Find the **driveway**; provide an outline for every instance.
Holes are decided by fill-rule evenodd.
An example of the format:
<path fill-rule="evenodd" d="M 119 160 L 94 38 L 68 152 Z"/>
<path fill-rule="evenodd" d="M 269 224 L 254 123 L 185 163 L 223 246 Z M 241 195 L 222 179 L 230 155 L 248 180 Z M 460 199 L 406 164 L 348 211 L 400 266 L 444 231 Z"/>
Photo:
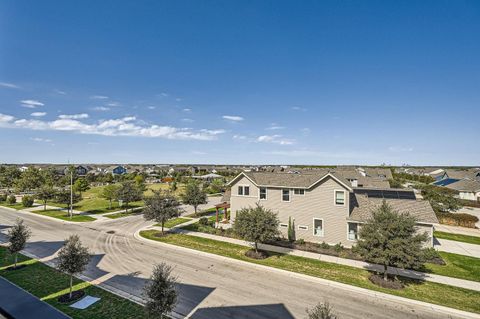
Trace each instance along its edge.
<path fill-rule="evenodd" d="M 462 242 L 443 239 L 435 238 L 435 248 L 441 251 L 458 254 L 479 258 L 480 258 L 480 245 L 466 243 Z"/>
<path fill-rule="evenodd" d="M 94 223 L 82 225 L 65 223 L 40 217 L 33 214 L 14 212 L 0 208 L 0 224 L 11 225 L 20 214 L 32 231 L 32 237 L 26 250 L 45 261 L 53 259 L 67 236 L 77 234 L 94 255 L 84 274 L 92 280 L 139 297 L 154 264 L 163 261 L 174 266 L 174 273 L 179 277 L 179 303 L 175 310 L 179 317 L 201 318 L 305 318 L 305 309 L 325 300 L 330 302 L 340 318 L 456 318 L 424 305 L 406 301 L 393 301 L 384 299 L 372 294 L 366 294 L 313 281 L 306 278 L 295 278 L 279 272 L 269 272 L 252 266 L 240 265 L 228 259 L 215 258 L 171 247 L 163 247 L 134 239 L 133 234 L 138 228 L 153 224 L 144 221 L 141 215 L 111 220 L 100 220 Z"/>

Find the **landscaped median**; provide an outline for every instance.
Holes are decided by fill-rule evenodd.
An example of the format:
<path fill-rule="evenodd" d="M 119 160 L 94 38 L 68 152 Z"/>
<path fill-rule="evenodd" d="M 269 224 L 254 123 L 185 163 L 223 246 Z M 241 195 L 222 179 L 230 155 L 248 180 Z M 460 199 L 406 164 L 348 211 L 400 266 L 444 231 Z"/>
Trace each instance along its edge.
<path fill-rule="evenodd" d="M 66 210 L 56 209 L 48 209 L 46 210 L 31 210 L 27 212 L 45 216 L 46 216 L 72 222 L 88 222 L 93 221 L 96 219 L 92 217 L 87 215 L 73 214 L 71 218 Z"/>
<path fill-rule="evenodd" d="M 0 247 L 0 276 L 17 285 L 42 300 L 75 319 L 116 318 L 138 318 L 140 313 L 143 313 L 143 307 L 131 301 L 120 297 L 105 290 L 92 285 L 90 283 L 74 278 L 74 290 L 84 289 L 85 293 L 89 295 L 102 298 L 98 302 L 86 309 L 82 310 L 72 308 L 67 304 L 63 304 L 57 301 L 58 296 L 68 293 L 69 276 L 62 273 L 34 259 L 31 259 L 23 255 L 19 255 L 19 266 L 26 265 L 26 267 L 14 270 L 7 270 L 7 268 L 13 264 L 13 258 L 7 255 L 5 247 Z"/>
<path fill-rule="evenodd" d="M 140 236 L 152 240 L 214 254 L 239 260 L 271 267 L 325 279 L 398 296 L 458 309 L 471 312 L 480 313 L 480 292 L 431 282 L 420 282 L 405 278 L 401 278 L 406 288 L 398 290 L 383 288 L 373 284 L 369 279 L 370 274 L 367 270 L 296 256 L 273 253 L 269 253 L 270 257 L 260 260 L 250 258 L 244 255 L 250 248 L 242 246 L 210 239 L 181 234 L 171 234 L 160 236 L 158 230 L 145 230 L 140 232 Z"/>
<path fill-rule="evenodd" d="M 441 239 L 463 242 L 471 244 L 475 244 L 480 245 L 480 237 L 460 234 L 450 233 L 438 231 L 434 231 L 434 237 Z"/>

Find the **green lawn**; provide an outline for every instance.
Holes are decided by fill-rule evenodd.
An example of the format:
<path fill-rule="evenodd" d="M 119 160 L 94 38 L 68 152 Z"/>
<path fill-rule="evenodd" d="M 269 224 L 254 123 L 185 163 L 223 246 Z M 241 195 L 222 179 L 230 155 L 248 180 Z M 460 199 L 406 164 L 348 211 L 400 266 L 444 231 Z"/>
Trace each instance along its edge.
<path fill-rule="evenodd" d="M 4 202 L 2 202 L 1 204 L 0 202 L 0 206 L 2 206 L 15 209 L 17 210 L 21 210 L 26 208 L 26 206 L 25 208 L 21 202 L 20 202 L 12 204 L 8 204 Z"/>
<path fill-rule="evenodd" d="M 480 292 L 455 287 L 431 282 L 417 282 L 404 278 L 400 279 L 407 285 L 403 290 L 392 290 L 377 286 L 370 282 L 368 278 L 370 273 L 366 270 L 294 256 L 272 253 L 270 257 L 263 260 L 257 260 L 246 257 L 245 252 L 250 248 L 204 238 L 180 234 L 171 234 L 161 237 L 154 236 L 158 231 L 150 230 L 141 232 L 142 236 L 149 239 L 219 255 L 249 262 L 277 268 L 339 282 L 386 293 L 463 310 L 473 312 L 480 313 Z"/>
<path fill-rule="evenodd" d="M 78 279 L 74 279 L 74 290 L 83 289 L 89 295 L 102 298 L 101 300 L 85 310 L 79 310 L 70 308 L 68 304 L 61 304 L 57 301 L 57 297 L 68 292 L 69 277 L 46 265 L 22 255 L 19 256 L 20 263 L 28 266 L 11 272 L 4 269 L 13 264 L 13 258 L 6 255 L 6 249 L 0 246 L 0 276 L 5 278 L 75 319 L 125 318 L 139 318 L 139 314 L 143 314 L 143 307 L 128 300 L 115 295 Z"/>
<path fill-rule="evenodd" d="M 31 211 L 31 213 L 52 217 L 63 220 L 75 222 L 88 222 L 93 221 L 96 219 L 89 216 L 75 214 L 70 218 L 67 211 L 63 210 L 53 209 L 49 209 L 45 210 L 39 210 Z"/>
<path fill-rule="evenodd" d="M 425 267 L 427 271 L 435 274 L 458 278 L 463 279 L 475 281 L 480 281 L 480 258 L 471 257 L 462 255 L 444 252 L 438 252 L 446 263 L 446 265 L 426 264 Z"/>
<path fill-rule="evenodd" d="M 182 224 L 191 220 L 190 218 L 186 218 L 178 217 L 179 218 L 174 218 L 169 220 L 166 222 L 165 223 L 164 227 L 169 228 L 175 227 L 176 226 L 180 224 Z M 154 226 L 158 226 L 161 227 L 161 224 L 157 224 Z"/>
<path fill-rule="evenodd" d="M 445 232 L 435 231 L 434 233 L 434 237 L 442 239 L 457 241 L 463 242 L 467 243 L 480 245 L 480 237 L 466 235 L 460 234 L 449 233 Z"/>
<path fill-rule="evenodd" d="M 147 184 L 147 189 L 144 194 L 145 196 L 149 196 L 153 194 L 151 190 L 160 190 L 164 191 L 166 190 L 170 190 L 170 185 L 168 184 L 160 183 L 156 183 L 154 184 Z M 174 195 L 179 197 L 184 191 L 185 187 L 185 184 L 181 183 L 177 183 L 177 189 L 174 193 Z"/>

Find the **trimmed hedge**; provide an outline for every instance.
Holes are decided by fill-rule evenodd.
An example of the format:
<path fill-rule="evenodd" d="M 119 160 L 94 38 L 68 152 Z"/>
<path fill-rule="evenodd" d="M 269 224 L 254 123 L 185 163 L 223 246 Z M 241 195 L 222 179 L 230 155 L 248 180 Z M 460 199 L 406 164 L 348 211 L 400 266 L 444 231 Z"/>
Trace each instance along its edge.
<path fill-rule="evenodd" d="M 475 224 L 479 221 L 478 217 L 469 214 L 463 213 L 437 213 L 437 219 L 438 217 L 440 223 L 455 226 L 459 226 L 471 228 L 476 228 Z"/>
<path fill-rule="evenodd" d="M 9 195 L 11 196 L 8 196 L 6 201 L 8 205 L 9 204 L 15 204 L 16 202 L 16 197 L 13 195 Z"/>
<path fill-rule="evenodd" d="M 34 203 L 34 199 L 33 196 L 25 195 L 22 198 L 22 203 L 24 207 L 32 207 Z"/>

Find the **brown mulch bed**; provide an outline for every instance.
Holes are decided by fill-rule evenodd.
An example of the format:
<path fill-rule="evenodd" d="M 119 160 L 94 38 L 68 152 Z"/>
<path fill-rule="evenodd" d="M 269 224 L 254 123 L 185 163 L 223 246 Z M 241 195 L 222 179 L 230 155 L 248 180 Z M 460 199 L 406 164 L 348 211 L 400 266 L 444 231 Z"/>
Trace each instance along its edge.
<path fill-rule="evenodd" d="M 245 254 L 247 257 L 255 259 L 259 259 L 259 260 L 268 258 L 269 256 L 268 252 L 260 250 L 259 249 L 257 253 L 256 251 L 252 249 L 253 250 L 248 250 Z"/>
<path fill-rule="evenodd" d="M 351 249 L 345 248 L 341 248 L 339 251 L 335 250 L 334 246 L 330 246 L 329 248 L 324 248 L 322 244 L 309 242 L 305 242 L 300 244 L 294 242 L 290 242 L 287 240 L 276 240 L 267 243 L 269 244 L 292 249 L 296 249 L 304 251 L 311 252 L 339 257 L 356 260 L 363 260 L 362 257 L 354 253 Z"/>
<path fill-rule="evenodd" d="M 85 296 L 85 292 L 82 290 L 72 291 L 72 298 L 70 298 L 69 293 L 67 293 L 58 297 L 58 302 L 63 303 L 68 303 L 76 301 L 80 299 Z"/>
<path fill-rule="evenodd" d="M 400 281 L 390 276 L 389 275 L 387 280 L 383 280 L 383 275 L 372 274 L 371 276 L 370 274 L 369 280 L 374 284 L 383 288 L 394 289 L 398 290 L 404 288 L 404 284 Z"/>

